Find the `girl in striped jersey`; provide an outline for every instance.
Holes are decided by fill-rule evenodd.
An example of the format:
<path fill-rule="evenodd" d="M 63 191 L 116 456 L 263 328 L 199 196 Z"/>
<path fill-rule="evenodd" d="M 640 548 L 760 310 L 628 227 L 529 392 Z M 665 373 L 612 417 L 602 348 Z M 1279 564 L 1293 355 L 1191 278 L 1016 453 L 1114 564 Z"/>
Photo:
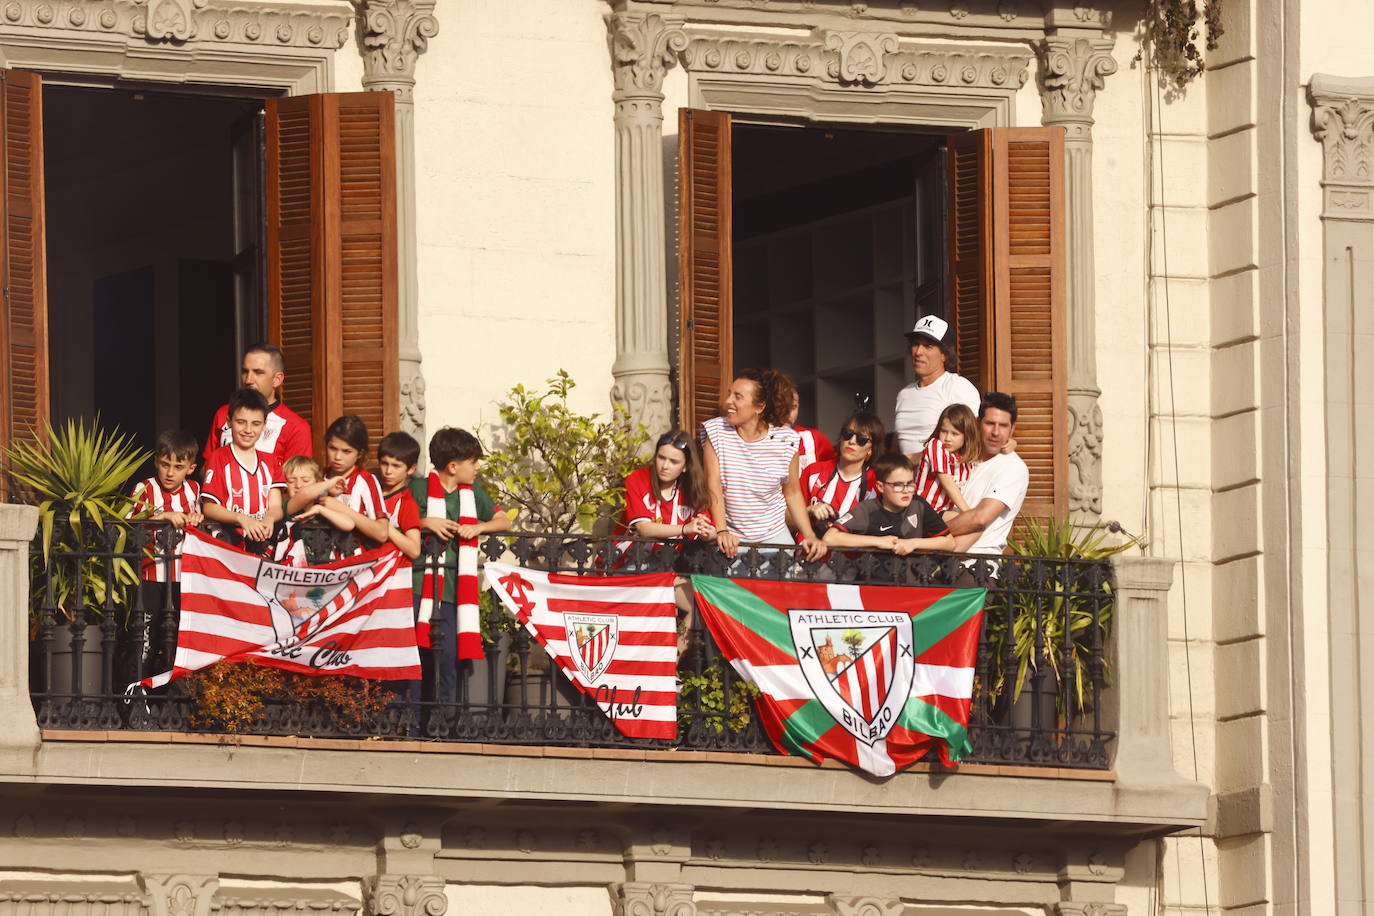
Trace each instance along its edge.
<path fill-rule="evenodd" d="M 837 440 L 837 459 L 814 463 L 800 474 L 800 485 L 814 526 L 823 533 L 831 520 L 848 512 L 861 500 L 875 498 L 874 477 L 871 466 L 876 450 L 885 436 L 885 427 L 880 418 L 865 410 L 858 410 L 845 422 Z"/>
<path fill-rule="evenodd" d="M 334 497 L 333 507 L 347 514 L 360 534 L 376 543 L 386 542 L 389 537 L 390 522 L 380 485 L 372 474 L 360 466 L 359 462 L 368 451 L 368 430 L 360 417 L 346 414 L 332 422 L 325 433 L 326 463 L 328 478 L 320 483 L 302 489 L 288 502 L 288 512 L 299 512 L 317 500 Z M 358 552 L 365 548 L 360 544 Z"/>
<path fill-rule="evenodd" d="M 716 535 L 709 511 L 710 494 L 701 467 L 698 449 L 684 430 L 675 428 L 658 439 L 652 459 L 647 465 L 632 472 L 625 480 L 625 505 L 620 524 L 621 533 L 632 533 L 641 537 L 714 539 Z"/>
<path fill-rule="evenodd" d="M 828 550 L 814 532 L 799 485 L 798 432 L 784 425 L 791 411 L 796 390 L 788 376 L 776 371 L 746 369 L 737 374 L 724 401 L 725 415 L 703 423 L 703 455 L 711 496 L 711 517 L 716 523 L 717 546 L 725 556 L 735 556 L 741 542 L 792 543 L 789 519 L 800 534 L 806 560 L 819 560 Z"/>
<path fill-rule="evenodd" d="M 915 479 L 918 495 L 943 516 L 949 513 L 967 511 L 969 507 L 963 496 L 962 487 L 968 480 L 973 466 L 981 456 L 981 436 L 977 420 L 972 410 L 962 403 L 947 406 L 938 418 L 934 432 L 927 441 L 918 466 Z"/>

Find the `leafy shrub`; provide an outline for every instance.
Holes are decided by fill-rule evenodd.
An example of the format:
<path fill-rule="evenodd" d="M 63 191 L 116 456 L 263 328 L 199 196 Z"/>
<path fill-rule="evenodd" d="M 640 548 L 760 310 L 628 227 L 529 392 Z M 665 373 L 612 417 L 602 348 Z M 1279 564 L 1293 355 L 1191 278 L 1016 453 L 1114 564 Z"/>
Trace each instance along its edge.
<path fill-rule="evenodd" d="M 610 416 L 578 414 L 569 408 L 566 397 L 576 385 L 566 371 L 560 370 L 538 394 L 516 384 L 499 408 L 501 422 L 500 439 L 485 461 L 484 479 L 501 505 L 519 509 L 518 527 L 525 530 L 593 533 L 599 522 L 614 517 L 623 506 L 623 479 L 644 461 L 640 454 L 646 437 L 643 426 L 631 426 L 625 407 L 616 404 Z"/>

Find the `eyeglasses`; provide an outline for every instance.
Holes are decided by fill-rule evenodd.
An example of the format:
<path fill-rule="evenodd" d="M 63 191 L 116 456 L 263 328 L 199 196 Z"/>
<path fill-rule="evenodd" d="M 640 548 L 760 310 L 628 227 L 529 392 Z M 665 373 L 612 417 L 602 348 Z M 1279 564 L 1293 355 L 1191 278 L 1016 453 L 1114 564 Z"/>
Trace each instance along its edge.
<path fill-rule="evenodd" d="M 916 482 L 911 480 L 897 482 L 893 481 L 880 481 L 887 488 L 898 491 L 914 490 L 916 486 Z"/>
<path fill-rule="evenodd" d="M 850 428 L 846 427 L 841 430 L 840 435 L 841 441 L 847 441 L 853 439 L 860 447 L 868 445 L 873 441 L 870 436 L 860 433 Z"/>
<path fill-rule="evenodd" d="M 689 443 L 687 439 L 683 438 L 674 438 L 671 433 L 666 433 L 659 437 L 655 446 L 655 451 L 664 445 L 671 445 L 685 454 L 688 453 Z"/>

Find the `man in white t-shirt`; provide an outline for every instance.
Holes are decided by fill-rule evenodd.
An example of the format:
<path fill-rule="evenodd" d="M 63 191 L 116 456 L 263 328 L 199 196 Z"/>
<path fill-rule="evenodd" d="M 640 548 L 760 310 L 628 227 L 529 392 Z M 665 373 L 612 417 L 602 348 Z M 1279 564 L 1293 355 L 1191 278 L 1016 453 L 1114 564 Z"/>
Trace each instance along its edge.
<path fill-rule="evenodd" d="M 977 388 L 966 379 L 945 369 L 953 357 L 951 345 L 946 339 L 949 324 L 936 316 L 928 314 L 917 321 L 911 332 L 907 333 L 916 380 L 899 391 L 896 401 L 894 430 L 898 438 L 899 450 L 918 462 L 939 417 L 946 407 L 955 403 L 963 403 L 977 414 L 980 400 Z"/>
<path fill-rule="evenodd" d="M 1015 452 L 1004 453 L 1003 449 L 1014 434 L 1017 412 L 1015 398 L 999 392 L 989 392 L 979 409 L 979 424 L 982 437 L 983 458 L 973 470 L 963 489 L 965 500 L 971 508 L 949 521 L 950 533 L 955 535 L 955 551 L 977 554 L 1000 555 L 1004 552 L 1008 536 L 1025 498 L 1029 480 L 1028 467 Z"/>

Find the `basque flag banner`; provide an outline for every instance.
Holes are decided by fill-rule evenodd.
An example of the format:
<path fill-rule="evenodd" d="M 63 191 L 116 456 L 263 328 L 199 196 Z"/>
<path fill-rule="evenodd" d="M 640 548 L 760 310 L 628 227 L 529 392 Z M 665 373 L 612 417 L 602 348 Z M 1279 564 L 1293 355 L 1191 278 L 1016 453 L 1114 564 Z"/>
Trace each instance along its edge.
<path fill-rule="evenodd" d="M 834 757 L 878 776 L 889 776 L 919 759 L 934 745 L 947 765 L 961 759 L 971 748 L 967 733 L 978 641 L 987 590 L 847 585 L 727 579 L 697 575 L 691 578 L 699 610 L 718 647 L 739 674 L 761 690 L 757 702 L 761 722 L 779 752 L 800 754 L 817 762 Z"/>
<path fill-rule="evenodd" d="M 413 612 L 411 568 L 398 549 L 390 545 L 321 566 L 295 566 L 274 562 L 246 553 L 188 526 L 184 542 L 178 641 L 172 670 L 130 686 L 156 687 L 220 661 L 247 661 L 306 674 L 341 674 L 380 679 L 411 680 L 421 678 Z"/>
<path fill-rule="evenodd" d="M 591 697 L 624 736 L 640 738 L 675 738 L 677 706 L 676 680 L 677 638 L 673 572 L 605 577 L 560 574 L 489 562 L 485 567 L 486 582 L 579 690 Z"/>

